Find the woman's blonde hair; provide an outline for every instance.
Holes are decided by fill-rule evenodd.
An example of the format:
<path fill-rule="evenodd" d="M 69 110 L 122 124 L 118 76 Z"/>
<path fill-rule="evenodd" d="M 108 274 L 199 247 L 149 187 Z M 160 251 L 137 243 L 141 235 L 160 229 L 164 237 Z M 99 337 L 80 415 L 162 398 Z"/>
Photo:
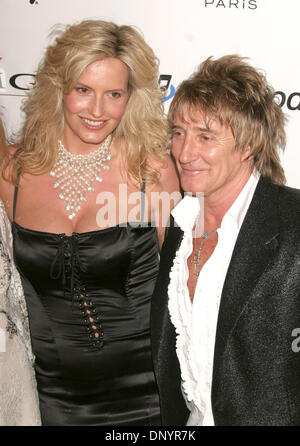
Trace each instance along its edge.
<path fill-rule="evenodd" d="M 285 183 L 285 177 L 283 169 L 280 163 L 279 150 L 285 147 L 286 137 L 284 128 L 285 120 L 284 113 L 276 102 L 274 89 L 268 84 L 264 75 L 245 62 L 243 58 L 237 55 L 227 55 L 215 60 L 209 58 L 202 63 L 197 71 L 188 79 L 182 82 L 177 90 L 169 110 L 169 119 L 172 123 L 176 114 L 182 119 L 185 106 L 187 106 L 192 120 L 194 111 L 201 111 L 207 119 L 212 118 L 231 128 L 235 141 L 235 149 L 242 150 L 250 147 L 254 162 L 254 167 L 269 181 L 280 184 Z"/>
<path fill-rule="evenodd" d="M 119 58 L 127 67 L 129 72 L 129 83 L 128 87 L 129 97 L 124 115 L 114 132 L 114 142 L 124 140 L 126 145 L 126 168 L 130 178 L 139 182 L 143 179 L 150 182 L 156 182 L 160 179 L 158 173 L 147 161 L 150 154 L 163 163 L 169 142 L 168 127 L 163 113 L 162 94 L 158 84 L 158 62 L 151 48 L 147 45 L 139 32 L 131 26 L 119 26 L 113 23 L 97 20 L 86 20 L 77 24 L 66 26 L 52 45 L 47 48 L 45 55 L 38 68 L 35 83 L 23 107 L 25 114 L 25 121 L 15 145 L 18 149 L 13 157 L 9 175 L 11 180 L 15 181 L 16 173 L 19 168 L 25 173 L 39 174 L 50 170 L 56 160 L 57 152 L 57 142 L 64 128 L 63 97 L 73 89 L 86 67 L 93 62 L 109 57 Z"/>

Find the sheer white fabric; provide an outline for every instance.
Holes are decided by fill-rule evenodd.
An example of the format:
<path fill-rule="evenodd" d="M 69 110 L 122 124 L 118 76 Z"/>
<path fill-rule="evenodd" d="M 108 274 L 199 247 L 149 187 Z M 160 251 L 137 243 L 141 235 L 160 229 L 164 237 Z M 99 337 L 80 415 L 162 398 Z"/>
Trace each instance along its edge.
<path fill-rule="evenodd" d="M 27 311 L 21 281 L 12 258 L 12 235 L 9 221 L 2 202 L 0 200 L 0 426 L 37 426 L 41 424 L 35 378 L 33 366 L 34 362 L 34 357 L 32 353 Z"/>

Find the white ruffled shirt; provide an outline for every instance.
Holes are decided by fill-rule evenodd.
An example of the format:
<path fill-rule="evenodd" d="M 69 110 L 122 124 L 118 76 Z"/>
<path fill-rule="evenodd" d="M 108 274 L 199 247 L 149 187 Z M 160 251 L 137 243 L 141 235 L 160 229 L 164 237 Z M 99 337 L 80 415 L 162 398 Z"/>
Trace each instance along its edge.
<path fill-rule="evenodd" d="M 259 178 L 259 174 L 251 174 L 250 178 L 230 208 L 223 217 L 221 225 L 217 231 L 218 235 L 218 242 L 211 256 L 200 271 L 192 304 L 190 297 L 187 282 L 189 275 L 187 260 L 193 249 L 193 240 L 192 231 L 201 210 L 198 198 L 187 195 L 181 201 L 172 211 L 173 217 L 184 233 L 181 244 L 176 254 L 170 274 L 170 281 L 168 290 L 170 318 L 176 329 L 176 349 L 181 368 L 182 390 L 187 405 L 191 413 L 187 423 L 188 426 L 214 426 L 211 402 L 211 394 L 213 363 L 216 330 L 220 299 L 226 275 L 238 234 L 252 199 Z"/>

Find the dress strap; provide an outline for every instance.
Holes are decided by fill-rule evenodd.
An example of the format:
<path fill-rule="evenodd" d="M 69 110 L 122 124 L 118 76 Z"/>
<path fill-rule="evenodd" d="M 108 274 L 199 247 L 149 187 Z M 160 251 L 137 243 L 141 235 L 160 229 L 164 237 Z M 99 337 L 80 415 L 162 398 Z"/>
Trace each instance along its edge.
<path fill-rule="evenodd" d="M 145 180 L 142 181 L 141 194 L 141 216 L 140 223 L 143 223 L 144 219 L 145 205 L 145 194 L 146 184 Z"/>
<path fill-rule="evenodd" d="M 18 170 L 16 179 L 16 183 L 14 191 L 13 206 L 13 223 L 15 220 L 15 215 L 17 199 L 18 194 L 19 184 L 21 170 L 19 168 Z"/>

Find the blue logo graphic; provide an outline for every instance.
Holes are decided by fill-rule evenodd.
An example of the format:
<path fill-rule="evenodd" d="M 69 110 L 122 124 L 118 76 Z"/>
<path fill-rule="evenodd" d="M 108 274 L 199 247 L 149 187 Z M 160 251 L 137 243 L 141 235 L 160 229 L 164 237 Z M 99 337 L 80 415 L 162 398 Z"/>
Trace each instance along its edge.
<path fill-rule="evenodd" d="M 170 85 L 171 80 L 172 76 L 172 75 L 161 74 L 159 78 L 159 83 L 160 87 L 163 92 L 168 90 L 169 86 L 170 86 L 170 92 L 168 96 L 164 98 L 162 102 L 165 102 L 173 97 L 175 93 L 175 87 L 172 85 Z"/>
<path fill-rule="evenodd" d="M 162 102 L 166 102 L 166 101 L 171 99 L 174 96 L 175 92 L 175 88 L 172 84 L 170 87 L 170 92 L 168 96 L 164 98 Z"/>

